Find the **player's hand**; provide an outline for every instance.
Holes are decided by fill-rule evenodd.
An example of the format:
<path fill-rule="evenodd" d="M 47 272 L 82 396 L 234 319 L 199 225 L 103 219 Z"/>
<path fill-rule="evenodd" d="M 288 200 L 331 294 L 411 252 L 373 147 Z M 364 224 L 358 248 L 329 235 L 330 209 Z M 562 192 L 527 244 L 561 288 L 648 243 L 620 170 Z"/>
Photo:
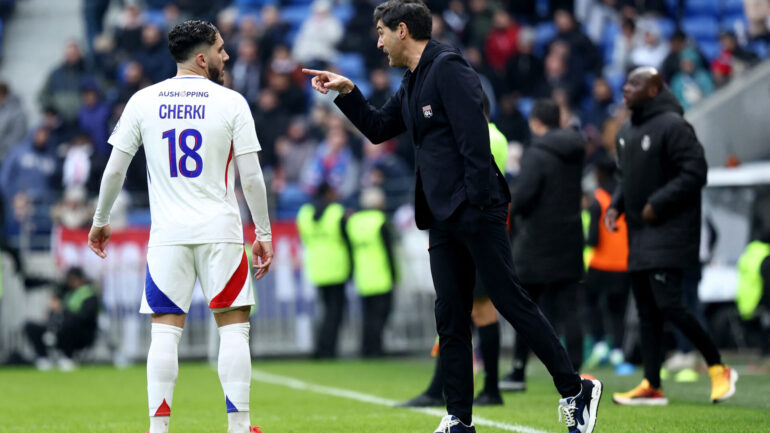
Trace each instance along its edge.
<path fill-rule="evenodd" d="M 619 214 L 616 208 L 609 208 L 606 212 L 604 220 L 604 224 L 608 231 L 613 232 L 617 231 L 617 219 Z"/>
<path fill-rule="evenodd" d="M 301 72 L 313 76 L 311 84 L 314 89 L 323 94 L 327 94 L 329 90 L 334 90 L 339 92 L 342 94 L 346 94 L 353 90 L 355 86 L 351 80 L 341 75 L 327 71 L 323 71 L 303 68 Z"/>
<path fill-rule="evenodd" d="M 92 226 L 89 233 L 88 240 L 88 244 L 91 250 L 97 255 L 103 259 L 106 258 L 106 252 L 105 250 L 111 235 L 111 228 L 109 224 L 108 225 L 101 227 Z"/>
<path fill-rule="evenodd" d="M 644 207 L 642 211 L 642 217 L 643 221 L 649 224 L 655 223 L 658 218 L 656 213 L 654 209 L 650 203 L 647 203 Z"/>
<path fill-rule="evenodd" d="M 273 251 L 272 242 L 268 241 L 260 242 L 259 240 L 255 240 L 252 246 L 252 267 L 257 270 L 254 275 L 255 279 L 258 280 L 262 278 L 268 271 L 273 259 Z"/>

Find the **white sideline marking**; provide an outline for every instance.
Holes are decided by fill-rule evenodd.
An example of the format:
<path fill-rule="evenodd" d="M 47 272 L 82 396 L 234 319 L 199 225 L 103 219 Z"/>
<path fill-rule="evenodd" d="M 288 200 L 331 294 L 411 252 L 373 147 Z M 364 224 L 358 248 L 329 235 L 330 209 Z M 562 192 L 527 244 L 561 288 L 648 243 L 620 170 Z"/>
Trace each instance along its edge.
<path fill-rule="evenodd" d="M 286 387 L 302 391 L 306 391 L 359 401 L 383 406 L 392 407 L 397 403 L 396 401 L 372 395 L 350 390 L 314 384 L 297 379 L 265 372 L 253 368 L 252 375 L 252 380 Z M 514 424 L 509 424 L 480 417 L 474 415 L 473 420 L 474 424 L 488 426 L 510 431 L 522 433 L 548 433 L 548 432 L 530 427 Z M 438 417 L 442 417 L 447 414 L 445 410 L 430 408 L 404 408 L 412 411 Z"/>

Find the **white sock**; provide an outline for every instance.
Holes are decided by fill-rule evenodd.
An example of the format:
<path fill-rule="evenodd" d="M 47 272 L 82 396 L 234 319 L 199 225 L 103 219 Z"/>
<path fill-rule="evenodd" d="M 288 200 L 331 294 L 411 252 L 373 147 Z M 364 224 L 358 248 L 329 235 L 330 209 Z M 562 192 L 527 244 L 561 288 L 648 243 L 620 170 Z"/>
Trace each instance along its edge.
<path fill-rule="evenodd" d="M 251 377 L 251 361 L 249 343 L 249 323 L 237 323 L 219 328 L 220 340 L 218 364 L 218 372 L 225 396 L 228 415 L 228 433 L 249 433 L 250 424 L 249 415 L 249 397 Z"/>
<path fill-rule="evenodd" d="M 151 343 L 147 358 L 147 379 L 148 401 L 150 420 L 150 433 L 167 433 L 174 388 L 178 373 L 178 345 L 183 329 L 175 326 L 157 323 L 152 323 Z"/>

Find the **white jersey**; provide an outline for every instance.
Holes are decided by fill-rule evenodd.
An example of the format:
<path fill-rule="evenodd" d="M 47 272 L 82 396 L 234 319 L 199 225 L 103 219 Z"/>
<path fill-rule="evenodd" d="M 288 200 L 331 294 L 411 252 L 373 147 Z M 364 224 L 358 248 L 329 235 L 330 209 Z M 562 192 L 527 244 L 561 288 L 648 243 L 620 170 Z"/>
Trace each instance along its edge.
<path fill-rule="evenodd" d="M 201 76 L 181 76 L 166 80 L 138 91 L 128 102 L 120 119 L 108 141 L 115 148 L 134 155 L 140 146 L 145 145 L 151 216 L 150 246 L 213 243 L 243 243 L 243 229 L 234 189 L 233 159 L 240 155 L 261 150 L 250 109 L 246 101 L 239 93 L 221 86 Z"/>

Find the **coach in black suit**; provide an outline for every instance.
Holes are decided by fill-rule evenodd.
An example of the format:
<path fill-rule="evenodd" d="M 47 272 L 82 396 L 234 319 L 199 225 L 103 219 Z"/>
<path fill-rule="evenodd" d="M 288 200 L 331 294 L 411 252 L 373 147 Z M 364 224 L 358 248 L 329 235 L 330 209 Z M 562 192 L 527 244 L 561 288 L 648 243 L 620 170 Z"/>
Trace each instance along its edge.
<path fill-rule="evenodd" d="M 444 390 L 449 418 L 456 417 L 463 425 L 451 424 L 453 431 L 474 431 L 470 421 L 473 391 L 471 334 L 471 313 L 476 269 L 496 308 L 517 330 L 547 367 L 559 392 L 565 397 L 581 395 L 577 402 L 594 408 L 594 413 L 572 418 L 590 425 L 590 429 L 580 426 L 582 431 L 591 432 L 601 386 L 598 381 L 581 381 L 551 326 L 520 286 L 514 270 L 510 244 L 506 229 L 507 206 L 510 196 L 505 181 L 493 162 L 490 149 L 488 128 L 482 106 L 482 90 L 478 76 L 456 49 L 430 39 L 431 27 L 430 13 L 423 3 L 415 0 L 391 0 L 377 7 L 373 16 L 379 34 L 378 47 L 388 54 L 390 66 L 407 66 L 400 89 L 380 109 L 370 105 L 355 85 L 348 78 L 326 71 L 303 70 L 313 76 L 312 87 L 324 94 L 333 89 L 340 93 L 334 102 L 362 133 L 374 143 L 380 143 L 408 130 L 414 139 L 416 165 L 415 210 L 418 228 L 430 229 L 429 244 L 431 270 L 437 296 L 435 311 L 440 343 L 440 357 L 445 377 Z M 455 421 L 445 419 L 438 431 L 448 430 L 447 424 Z M 597 395 L 595 403 L 590 400 L 590 395 Z"/>

